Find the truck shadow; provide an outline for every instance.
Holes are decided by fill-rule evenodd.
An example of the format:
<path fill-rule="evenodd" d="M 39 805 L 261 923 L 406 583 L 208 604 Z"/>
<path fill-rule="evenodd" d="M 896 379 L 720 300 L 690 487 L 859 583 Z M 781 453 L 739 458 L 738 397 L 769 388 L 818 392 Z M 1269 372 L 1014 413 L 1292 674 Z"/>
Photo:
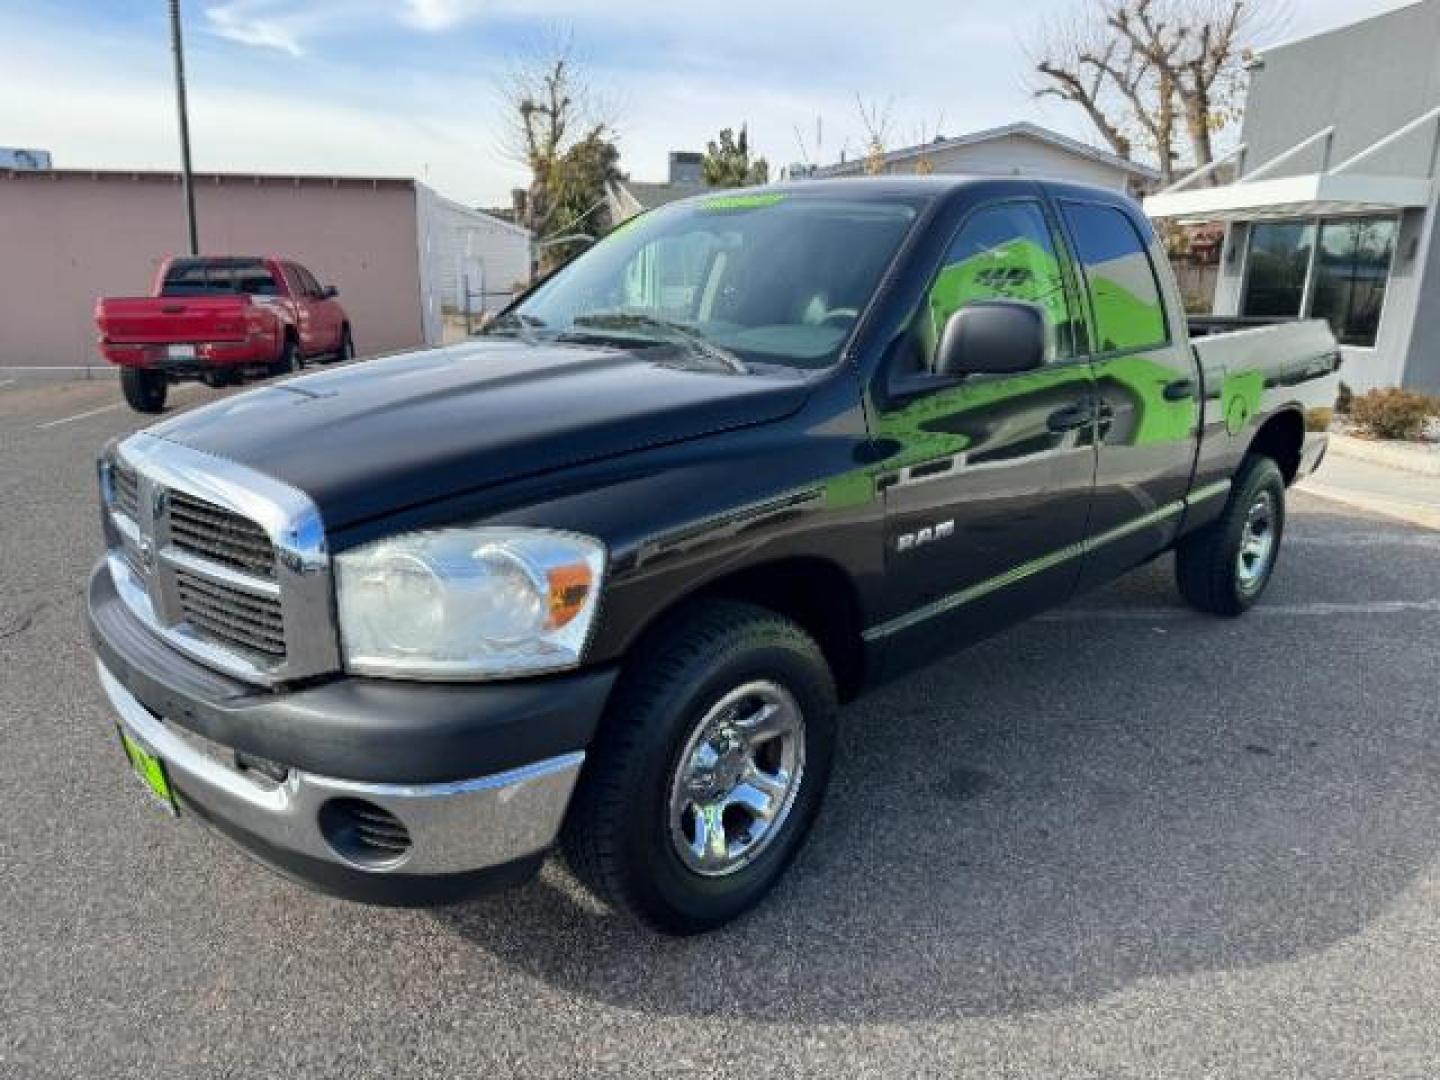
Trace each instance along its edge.
<path fill-rule="evenodd" d="M 526 889 L 436 914 L 459 938 L 564 993 L 664 1016 L 724 1013 L 794 1022 L 905 1021 L 1025 1013 L 1095 1000 L 1144 978 L 1262 967 L 1313 954 L 1355 935 L 1382 912 L 1435 856 L 1440 777 L 1433 622 L 1376 626 L 1297 616 L 1215 621 L 1177 612 L 1166 561 L 1080 602 L 1086 612 L 1170 609 L 1154 619 L 1065 617 L 1030 624 L 856 704 L 843 713 L 841 754 L 827 806 L 809 844 L 772 898 L 740 923 L 700 939 L 659 939 L 596 907 L 556 864 Z M 1322 596 L 1336 571 L 1321 554 L 1279 576 L 1269 602 L 1294 604 Z M 1388 709 L 1369 707 L 1367 686 L 1385 685 Z"/>

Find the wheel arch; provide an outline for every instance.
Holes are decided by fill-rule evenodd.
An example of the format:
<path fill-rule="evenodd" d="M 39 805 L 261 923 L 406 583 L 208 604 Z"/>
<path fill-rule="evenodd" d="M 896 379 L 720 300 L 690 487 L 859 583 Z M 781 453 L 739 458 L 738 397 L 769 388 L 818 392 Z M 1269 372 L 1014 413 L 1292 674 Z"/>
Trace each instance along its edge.
<path fill-rule="evenodd" d="M 1248 453 L 1269 457 L 1279 466 L 1287 486 L 1294 482 L 1299 472 L 1304 445 L 1305 425 L 1303 414 L 1298 406 L 1287 406 L 1272 414 L 1262 423 L 1249 444 Z"/>
<path fill-rule="evenodd" d="M 819 556 L 788 556 L 735 570 L 705 582 L 658 611 L 635 636 L 627 652 L 689 608 L 708 600 L 730 600 L 748 603 L 792 620 L 815 639 L 831 670 L 842 702 L 855 698 L 865 682 L 865 655 L 860 597 L 852 579 L 838 564 Z"/>

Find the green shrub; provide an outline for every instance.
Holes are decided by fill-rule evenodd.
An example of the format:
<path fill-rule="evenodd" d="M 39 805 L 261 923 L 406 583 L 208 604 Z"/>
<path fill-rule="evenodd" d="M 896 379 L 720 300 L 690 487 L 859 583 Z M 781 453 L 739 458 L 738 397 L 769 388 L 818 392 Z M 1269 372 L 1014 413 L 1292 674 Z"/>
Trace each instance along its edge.
<path fill-rule="evenodd" d="M 1308 432 L 1325 432 L 1329 431 L 1334 415 L 1334 409 L 1323 407 L 1306 409 L 1305 418 L 1305 427 Z"/>
<path fill-rule="evenodd" d="M 1423 431 L 1430 416 L 1440 413 L 1440 401 L 1420 393 L 1393 388 L 1370 391 L 1355 398 L 1352 405 L 1352 417 L 1362 430 L 1378 438 L 1416 440 Z"/>

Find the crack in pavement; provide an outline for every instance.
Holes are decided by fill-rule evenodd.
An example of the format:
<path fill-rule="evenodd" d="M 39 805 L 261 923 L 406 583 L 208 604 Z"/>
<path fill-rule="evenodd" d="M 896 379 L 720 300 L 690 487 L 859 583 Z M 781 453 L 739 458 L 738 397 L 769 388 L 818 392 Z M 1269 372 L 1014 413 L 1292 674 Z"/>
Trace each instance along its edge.
<path fill-rule="evenodd" d="M 0 640 L 8 640 L 22 635 L 31 629 L 39 615 L 51 605 L 51 601 L 45 600 L 33 604 L 16 618 L 8 625 L 0 627 Z"/>

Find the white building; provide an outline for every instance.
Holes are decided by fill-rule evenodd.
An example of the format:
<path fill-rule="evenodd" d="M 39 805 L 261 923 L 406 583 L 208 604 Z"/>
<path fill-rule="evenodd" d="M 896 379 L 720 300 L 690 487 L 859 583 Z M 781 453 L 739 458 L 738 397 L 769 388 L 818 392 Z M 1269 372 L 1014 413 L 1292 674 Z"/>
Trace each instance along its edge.
<path fill-rule="evenodd" d="M 884 156 L 885 173 L 913 173 L 927 170 L 940 175 L 1031 176 L 1085 183 L 1138 195 L 1158 181 L 1157 171 L 1030 122 L 1019 122 L 952 138 L 939 138 L 929 143 L 891 151 Z M 815 177 L 863 176 L 866 160 L 860 157 L 815 170 Z"/>
<path fill-rule="evenodd" d="M 416 187 L 419 229 L 421 282 L 427 340 L 440 341 L 443 315 L 463 312 L 468 308 L 475 313 L 497 310 L 530 280 L 531 240 L 528 230 L 448 199 L 419 183 Z"/>
<path fill-rule="evenodd" d="M 1373 18 L 1259 51 L 1252 66 L 1240 146 L 1221 164 L 1237 179 L 1214 187 L 1215 170 L 1200 172 L 1145 201 L 1150 216 L 1181 222 L 1225 222 L 1227 234 L 1214 306 L 1215 315 L 1242 320 L 1326 318 L 1331 324 L 1345 356 L 1342 378 L 1355 390 L 1398 385 L 1429 392 L 1440 391 L 1440 245 L 1435 242 L 1440 206 L 1440 0 L 1421 0 Z"/>

